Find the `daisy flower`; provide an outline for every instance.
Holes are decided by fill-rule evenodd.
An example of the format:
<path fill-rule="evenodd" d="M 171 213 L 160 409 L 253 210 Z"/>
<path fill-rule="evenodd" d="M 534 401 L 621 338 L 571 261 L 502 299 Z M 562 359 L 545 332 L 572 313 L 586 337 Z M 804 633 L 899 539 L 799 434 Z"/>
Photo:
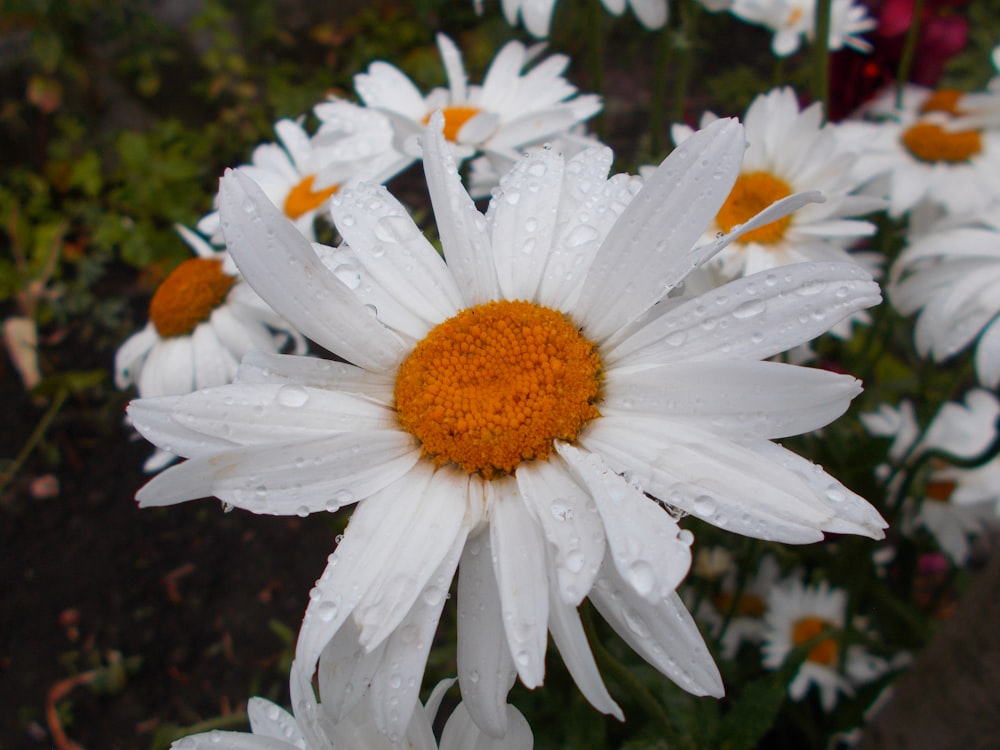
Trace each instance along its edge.
<path fill-rule="evenodd" d="M 550 32 L 551 22 L 556 0 L 501 0 L 502 11 L 508 23 L 512 26 L 516 26 L 519 18 L 523 21 L 525 29 L 536 38 L 547 38 Z M 627 4 L 644 27 L 650 30 L 662 28 L 668 19 L 668 0 L 600 0 L 606 10 L 615 16 L 622 16 Z M 476 11 L 480 16 L 483 12 L 483 0 L 473 0 Z"/>
<path fill-rule="evenodd" d="M 908 84 L 904 89 L 900 105 L 896 107 L 896 87 L 890 87 L 858 113 L 875 122 L 842 122 L 837 134 L 860 153 L 854 165 L 857 177 L 866 182 L 865 193 L 887 196 L 889 215 L 899 218 L 924 201 L 946 208 L 949 213 L 960 214 L 985 209 L 1000 196 L 1000 128 L 962 128 L 961 92 L 950 90 L 933 90 Z"/>
<path fill-rule="evenodd" d="M 562 75 L 570 60 L 564 55 L 551 55 L 524 72 L 539 51 L 512 40 L 502 48 L 491 63 L 481 86 L 469 85 L 460 52 L 448 36 L 438 34 L 437 41 L 448 80 L 448 88 L 435 88 L 425 97 L 410 79 L 394 66 L 382 61 L 373 62 L 366 73 L 355 75 L 355 90 L 367 106 L 385 112 L 394 122 L 398 147 L 412 158 L 420 158 L 416 138 L 422 132 L 432 113 L 439 110 L 444 113 L 444 132 L 456 158 L 465 159 L 481 152 L 496 162 L 495 169 L 505 173 L 527 147 L 552 141 L 600 111 L 602 103 L 597 95 L 576 96 L 577 90 Z"/>
<path fill-rule="evenodd" d="M 844 412 L 861 387 L 852 377 L 761 360 L 817 335 L 846 315 L 880 300 L 877 285 L 856 264 L 804 264 L 734 282 L 690 301 L 670 302 L 667 292 L 740 233 L 769 222 L 814 196 L 793 196 L 711 244 L 696 243 L 737 177 L 746 137 L 738 123 L 720 120 L 681 144 L 643 186 L 627 176 L 606 177 L 613 158 L 609 149 L 590 149 L 567 161 L 548 149 L 527 154 L 502 180 L 484 217 L 463 188 L 436 114 L 424 134 L 424 168 L 446 263 L 384 187 L 364 186 L 335 195 L 332 214 L 345 244 L 316 251 L 238 170 L 222 179 L 221 208 L 227 242 L 247 280 L 309 337 L 351 363 L 251 354 L 235 384 L 177 398 L 141 399 L 129 407 L 137 428 L 155 444 L 168 443 L 190 459 L 139 490 L 141 506 L 167 505 L 210 495 L 260 514 L 311 513 L 357 504 L 343 539 L 311 594 L 296 655 L 310 669 L 328 642 L 341 653 L 339 673 L 404 707 L 411 702 L 458 561 L 458 670 L 463 699 L 476 724 L 495 737 L 505 732 L 504 698 L 515 674 L 531 689 L 543 681 L 548 630 L 585 697 L 602 712 L 622 716 L 597 673 L 576 609 L 587 596 L 623 639 L 655 667 L 694 694 L 722 694 L 720 674 L 675 589 L 690 565 L 690 533 L 681 530 L 662 502 L 738 533 L 797 543 L 821 540 L 825 531 L 882 537 L 885 523 L 872 507 L 813 465 L 770 440 L 821 427 Z M 378 720 L 388 735 L 400 736 L 410 716 L 401 710 Z"/>
<path fill-rule="evenodd" d="M 844 590 L 831 588 L 826 581 L 808 587 L 794 577 L 772 588 L 767 600 L 766 629 L 762 650 L 764 667 L 774 670 L 780 669 L 792 651 L 829 631 L 829 637 L 824 637 L 814 644 L 789 686 L 789 695 L 796 701 L 802 700 L 813 684 L 818 688 L 822 708 L 828 712 L 834 710 L 840 693 L 853 697 L 855 687 L 875 680 L 892 668 L 886 660 L 870 654 L 859 644 L 848 645 L 844 658 L 844 672 L 839 667 L 843 645 L 836 636 L 845 627 L 847 595 Z"/>
<path fill-rule="evenodd" d="M 742 588 L 738 587 L 737 580 L 738 571 L 734 567 L 730 567 L 717 592 L 696 611 L 698 619 L 708 625 L 712 636 L 720 640 L 722 658 L 730 660 L 735 658 L 743 641 L 760 642 L 765 634 L 764 616 L 767 596 L 780 577 L 780 568 L 774 556 L 768 555 L 761 559 L 757 570 Z"/>
<path fill-rule="evenodd" d="M 850 170 L 856 156 L 839 146 L 834 132 L 836 125 L 822 125 L 822 104 L 816 103 L 801 111 L 793 89 L 779 88 L 756 97 L 748 108 L 744 120 L 748 145 L 741 171 L 732 190 L 706 231 L 705 240 L 742 224 L 769 204 L 795 193 L 813 190 L 823 193 L 825 202 L 807 204 L 778 221 L 742 235 L 717 256 L 714 263 L 726 280 L 797 262 L 827 260 L 857 262 L 859 258 L 848 253 L 847 248 L 859 239 L 874 234 L 875 226 L 870 222 L 853 218 L 885 207 L 882 200 L 851 195 L 860 183 Z M 694 132 L 687 125 L 673 125 L 672 132 L 675 142 L 681 143 Z M 702 117 L 702 127 L 717 118 L 711 112 Z"/>
<path fill-rule="evenodd" d="M 890 269 L 889 300 L 902 315 L 917 315 L 914 333 L 916 347 L 920 354 L 939 362 L 947 360 L 969 347 L 975 345 L 975 371 L 980 383 L 992 389 L 1000 384 L 1000 244 L 1000 204 L 974 215 L 944 216 L 925 225 L 921 222 L 913 223 L 906 247 Z"/>
<path fill-rule="evenodd" d="M 957 565 L 964 565 L 971 551 L 970 538 L 980 535 L 989 523 L 1000 517 L 1000 457 L 994 459 L 977 468 L 960 468 L 939 460 L 933 460 L 920 498 L 905 498 L 906 505 L 901 531 L 910 536 L 919 528 L 927 529 L 940 548 Z M 997 440 L 998 419 L 1000 415 L 1000 402 L 994 394 L 984 389 L 973 389 L 966 394 L 965 404 L 946 402 L 928 425 L 926 431 L 921 432 L 912 403 L 904 400 L 897 409 L 883 404 L 877 412 L 860 415 L 870 435 L 894 438 L 888 455 L 895 464 L 913 465 L 926 451 L 939 450 L 964 459 L 980 455 Z"/>
<path fill-rule="evenodd" d="M 297 354 L 305 353 L 305 342 L 301 335 L 262 301 L 246 283 L 241 281 L 226 252 L 217 250 L 190 229 L 177 225 L 176 230 L 198 256 L 181 263 L 159 286 L 150 301 L 148 321 L 144 328 L 131 336 L 119 347 L 115 357 L 115 381 L 118 388 L 136 387 L 141 398 L 185 394 L 201 388 L 232 383 L 241 357 L 250 351 L 279 352 L 291 341 Z M 169 450 L 157 450 L 143 468 L 150 472 L 159 470 L 176 458 Z"/>
<path fill-rule="evenodd" d="M 803 37 L 811 41 L 815 34 L 815 24 L 816 0 L 734 0 L 728 11 L 742 20 L 769 28 L 774 34 L 772 41 L 772 51 L 776 56 L 785 57 L 799 50 Z M 858 36 L 877 27 L 877 20 L 868 17 L 866 7 L 851 0 L 834 0 L 831 4 L 828 49 L 835 50 L 848 47 L 861 51 L 869 51 L 872 45 Z"/>
<path fill-rule="evenodd" d="M 271 201 L 282 209 L 284 213 L 307 238 L 315 239 L 314 219 L 328 212 L 329 198 L 342 187 L 357 181 L 384 182 L 404 168 L 412 161 L 393 149 L 393 131 L 386 117 L 378 112 L 343 101 L 328 101 L 315 106 L 315 112 L 322 124 L 317 133 L 311 137 L 297 120 L 282 119 L 273 126 L 280 142 L 261 144 L 254 149 L 250 163 L 240 168 L 258 183 Z M 218 211 L 213 211 L 199 222 L 198 229 L 215 242 L 222 242 Z"/>
<path fill-rule="evenodd" d="M 294 714 L 263 698 L 253 697 L 246 704 L 251 733 L 214 730 L 189 736 L 173 743 L 172 750 L 198 750 L 222 748 L 226 750 L 396 750 L 400 747 L 378 731 L 364 703 L 343 717 L 337 716 L 330 707 L 338 702 L 321 676 L 328 672 L 322 669 L 319 689 L 322 700 L 318 701 L 308 680 L 293 661 L 291 672 L 291 692 Z M 462 703 L 453 711 L 443 729 L 440 744 L 435 740 L 432 725 L 446 691 L 455 681 L 446 679 L 436 686 L 424 705 L 415 704 L 402 741 L 409 750 L 465 750 L 470 747 L 488 750 L 532 750 L 533 736 L 527 721 L 513 706 L 507 706 L 510 730 L 501 740 L 485 737 L 472 722 Z"/>

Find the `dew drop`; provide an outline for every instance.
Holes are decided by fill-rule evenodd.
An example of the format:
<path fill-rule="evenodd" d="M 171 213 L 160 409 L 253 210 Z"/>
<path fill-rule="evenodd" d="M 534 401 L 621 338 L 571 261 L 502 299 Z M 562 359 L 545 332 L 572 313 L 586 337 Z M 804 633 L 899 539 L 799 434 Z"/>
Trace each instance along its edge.
<path fill-rule="evenodd" d="M 309 399 L 309 393 L 304 387 L 296 385 L 285 385 L 278 390 L 276 398 L 278 403 L 283 406 L 290 407 L 301 407 L 307 403 Z"/>

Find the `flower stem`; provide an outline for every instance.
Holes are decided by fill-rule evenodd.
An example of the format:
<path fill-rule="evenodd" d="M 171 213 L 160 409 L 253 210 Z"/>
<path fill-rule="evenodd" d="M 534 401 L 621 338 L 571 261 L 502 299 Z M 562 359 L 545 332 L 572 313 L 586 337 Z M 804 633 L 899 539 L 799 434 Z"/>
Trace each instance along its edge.
<path fill-rule="evenodd" d="M 904 43 L 903 52 L 902 50 L 896 81 L 897 86 L 896 93 L 896 107 L 901 109 L 904 86 L 909 77 L 919 37 L 924 0 L 914 0 L 911 20 Z"/>
<path fill-rule="evenodd" d="M 825 119 L 829 104 L 829 43 L 832 0 L 817 0 L 815 23 L 815 37 L 813 45 L 813 91 L 814 101 L 822 102 Z"/>

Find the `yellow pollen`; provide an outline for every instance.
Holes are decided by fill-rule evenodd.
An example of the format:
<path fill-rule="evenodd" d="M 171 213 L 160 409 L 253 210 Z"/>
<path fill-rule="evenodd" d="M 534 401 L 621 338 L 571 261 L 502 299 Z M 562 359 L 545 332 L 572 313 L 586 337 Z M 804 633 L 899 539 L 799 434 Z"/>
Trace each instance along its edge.
<path fill-rule="evenodd" d="M 807 617 L 795 622 L 792 632 L 793 643 L 797 646 L 812 640 L 818 636 L 829 627 L 829 623 L 817 617 Z M 810 651 L 807 660 L 812 662 L 829 666 L 835 663 L 838 653 L 838 646 L 832 638 L 823 638 Z"/>
<path fill-rule="evenodd" d="M 161 338 L 168 338 L 189 334 L 199 323 L 208 319 L 214 309 L 221 305 L 236 279 L 224 273 L 221 260 L 201 258 L 192 258 L 181 263 L 158 287 L 150 302 L 149 316 Z"/>
<path fill-rule="evenodd" d="M 786 26 L 791 26 L 795 24 L 800 21 L 804 13 L 803 8 L 794 8 L 789 14 L 786 20 Z"/>
<path fill-rule="evenodd" d="M 920 111 L 923 115 L 932 112 L 943 112 L 952 115 L 958 115 L 962 113 L 958 108 L 958 103 L 964 92 L 953 89 L 941 89 L 931 93 L 921 106 Z"/>
<path fill-rule="evenodd" d="M 967 161 L 973 156 L 983 151 L 980 133 L 974 130 L 950 132 L 943 129 L 940 125 L 926 122 L 918 122 L 904 131 L 901 138 L 903 144 L 913 156 L 922 161 L 958 163 Z"/>
<path fill-rule="evenodd" d="M 338 191 L 340 185 L 334 185 L 313 192 L 313 185 L 316 175 L 309 175 L 303 179 L 289 191 L 284 203 L 284 213 L 293 220 L 297 219 L 306 213 L 317 208 L 332 195 Z"/>
<path fill-rule="evenodd" d="M 459 132 L 466 123 L 475 116 L 480 113 L 481 109 L 471 106 L 460 105 L 443 108 L 442 112 L 444 119 L 444 125 L 443 134 L 446 140 L 453 142 L 457 141 Z M 423 120 L 425 125 L 428 123 L 431 115 L 429 113 Z"/>
<path fill-rule="evenodd" d="M 787 183 L 767 172 L 759 171 L 741 174 L 737 179 L 734 187 L 716 216 L 716 222 L 723 232 L 729 232 L 737 225 L 744 223 L 776 201 L 791 195 L 792 191 Z M 770 244 L 781 240 L 791 222 L 791 214 L 740 236 L 739 242 Z"/>
<path fill-rule="evenodd" d="M 424 453 L 439 465 L 454 463 L 467 472 L 489 478 L 497 474 L 511 474 L 521 461 L 548 458 L 555 439 L 573 440 L 586 422 L 600 415 L 595 406 L 599 390 L 600 359 L 595 349 L 560 312 L 523 301 L 496 301 L 466 309 L 432 329 L 403 362 L 398 374 L 395 389 L 396 410 L 402 427 L 420 439 Z"/>

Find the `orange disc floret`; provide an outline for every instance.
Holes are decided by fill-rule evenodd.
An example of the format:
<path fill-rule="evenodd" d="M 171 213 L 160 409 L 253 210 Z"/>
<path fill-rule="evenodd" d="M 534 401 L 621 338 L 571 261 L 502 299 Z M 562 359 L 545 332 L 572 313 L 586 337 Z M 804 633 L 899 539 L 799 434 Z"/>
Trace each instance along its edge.
<path fill-rule="evenodd" d="M 586 422 L 600 415 L 595 406 L 599 390 L 600 361 L 594 345 L 582 336 L 561 312 L 522 301 L 496 301 L 466 309 L 432 329 L 401 365 L 395 385 L 396 408 L 401 425 L 420 440 L 424 452 L 438 464 L 454 463 L 470 474 L 477 473 L 486 478 L 512 472 L 521 461 L 547 458 L 556 439 L 573 440 Z"/>
<path fill-rule="evenodd" d="M 952 115 L 962 114 L 958 107 L 958 103 L 963 95 L 963 92 L 953 89 L 941 89 L 931 93 L 923 103 L 920 108 L 920 113 L 925 114 L 932 112 L 943 112 Z"/>
<path fill-rule="evenodd" d="M 960 163 L 965 162 L 982 151 L 982 140 L 979 132 L 975 130 L 961 131 L 947 131 L 940 125 L 928 122 L 918 122 L 905 130 L 901 137 L 902 143 L 913 156 L 922 161 L 933 163 L 938 162 Z"/>
<path fill-rule="evenodd" d="M 340 185 L 334 185 L 314 191 L 313 186 L 316 175 L 309 175 L 303 179 L 289 191 L 284 203 L 284 213 L 293 220 L 297 219 L 306 213 L 316 209 L 332 195 L 338 191 Z"/>
<path fill-rule="evenodd" d="M 167 338 L 189 334 L 199 323 L 208 319 L 214 309 L 221 305 L 236 279 L 224 273 L 221 260 L 201 258 L 194 258 L 182 262 L 161 284 L 150 301 L 149 316 L 160 337 Z"/>
<path fill-rule="evenodd" d="M 746 222 L 773 203 L 792 194 L 790 186 L 779 178 L 765 171 L 743 173 L 738 177 L 729 195 L 716 216 L 716 221 L 722 231 L 729 232 L 736 226 Z M 742 235 L 739 241 L 745 243 L 754 242 L 764 244 L 775 243 L 782 239 L 791 221 L 791 214 Z"/>
<path fill-rule="evenodd" d="M 806 617 L 795 622 L 792 631 L 792 638 L 794 645 L 798 646 L 814 639 L 830 627 L 829 623 L 817 617 Z M 814 663 L 831 666 L 835 663 L 838 655 L 838 646 L 832 638 L 823 638 L 809 652 L 807 660 Z"/>
<path fill-rule="evenodd" d="M 464 125 L 481 111 L 480 109 L 472 106 L 460 105 L 443 108 L 442 112 L 444 119 L 444 123 L 443 134 L 446 140 L 453 142 L 457 141 L 459 133 Z M 426 126 L 430 119 L 430 113 L 422 120 Z"/>

